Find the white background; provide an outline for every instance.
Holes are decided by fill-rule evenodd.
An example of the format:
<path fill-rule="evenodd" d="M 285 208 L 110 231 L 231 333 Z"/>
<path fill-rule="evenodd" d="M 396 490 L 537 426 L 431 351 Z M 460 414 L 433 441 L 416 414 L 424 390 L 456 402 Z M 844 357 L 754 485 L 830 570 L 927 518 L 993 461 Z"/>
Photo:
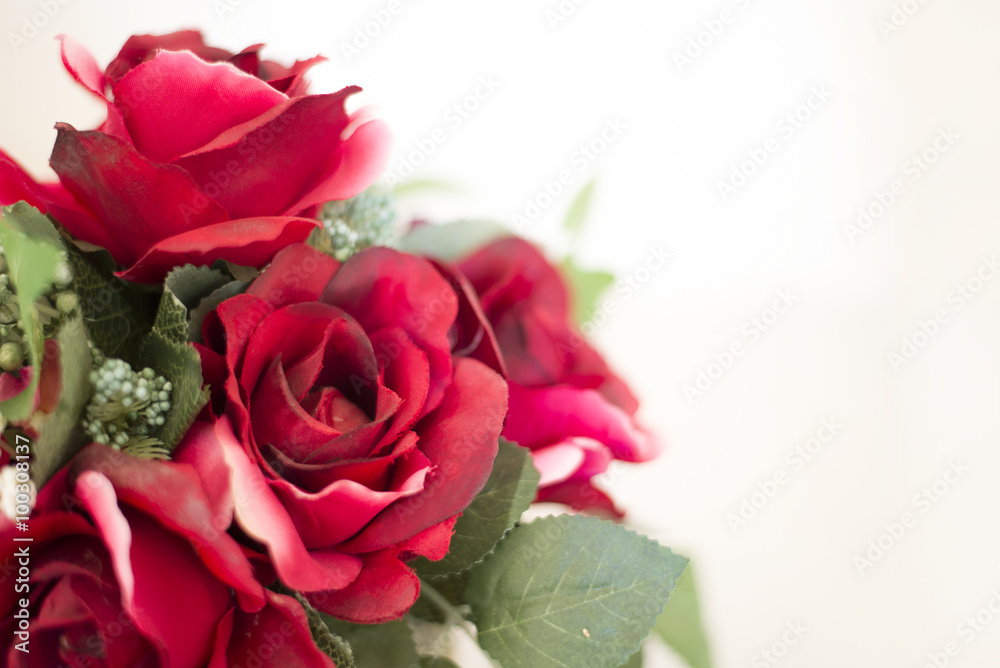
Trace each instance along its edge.
<path fill-rule="evenodd" d="M 577 189 L 596 176 L 596 200 L 578 252 L 581 263 L 625 275 L 643 265 L 653 247 L 667 246 L 673 258 L 598 328 L 593 337 L 642 397 L 644 420 L 665 436 L 669 447 L 660 460 L 613 476 L 606 487 L 628 511 L 631 523 L 694 559 L 717 667 L 753 666 L 756 653 L 780 639 L 786 623 L 799 621 L 809 629 L 778 666 L 918 667 L 953 640 L 962 651 L 949 665 L 977 668 L 1000 660 L 1000 618 L 967 642 L 955 626 L 984 607 L 1000 582 L 1000 450 L 998 446 L 1000 280 L 989 281 L 961 310 L 948 296 L 1000 250 L 998 175 L 1000 7 L 992 0 L 908 0 L 915 14 L 887 36 L 878 26 L 894 12 L 891 0 L 702 0 L 675 4 L 641 0 L 589 0 L 554 27 L 546 15 L 558 2 L 401 1 L 401 9 L 364 49 L 348 58 L 342 49 L 389 0 L 345 4 L 316 1 L 166 2 L 66 0 L 26 44 L 10 44 L 39 10 L 38 0 L 4 0 L 0 28 L 0 145 L 42 177 L 58 120 L 93 128 L 103 112 L 62 70 L 54 35 L 68 31 L 106 65 L 129 34 L 200 27 L 211 42 L 234 50 L 266 41 L 270 57 L 288 62 L 323 52 L 331 61 L 313 70 L 313 93 L 358 83 L 397 135 L 395 166 L 438 126 L 449 134 L 415 175 L 456 183 L 461 190 L 409 202 L 413 211 L 432 218 L 491 217 L 507 222 L 563 168 L 572 168 L 573 183 L 525 232 L 557 254 L 566 248 L 559 224 Z M 861 574 L 853 559 L 907 510 L 918 519 L 880 560 Z M 844 227 L 896 178 L 906 186 L 891 207 L 851 243 Z M 717 184 L 771 136 L 779 149 L 725 202 Z M 620 119 L 628 128 L 582 173 L 570 165 L 576 147 L 597 137 L 607 119 Z M 779 470 L 789 481 L 737 532 L 726 517 Z M 745 352 L 694 402 L 682 390 L 734 342 L 745 343 Z M 911 360 L 894 370 L 887 357 L 941 308 L 949 318 Z M 826 417 L 844 427 L 802 470 L 793 471 L 785 455 L 815 434 Z M 960 137 L 916 182 L 903 173 L 906 162 L 929 147 L 942 127 Z M 912 499 L 960 459 L 970 470 L 925 514 Z M 792 292 L 796 304 L 751 343 L 743 324 L 764 313 L 781 288 Z M 813 86 L 825 86 L 833 95 L 789 138 L 776 125 L 808 99 Z M 693 62 L 680 68 L 675 56 L 726 8 L 733 18 Z M 444 120 L 449 108 L 473 93 L 484 75 L 500 84 L 457 129 Z M 648 666 L 679 666 L 666 650 L 653 648 Z"/>

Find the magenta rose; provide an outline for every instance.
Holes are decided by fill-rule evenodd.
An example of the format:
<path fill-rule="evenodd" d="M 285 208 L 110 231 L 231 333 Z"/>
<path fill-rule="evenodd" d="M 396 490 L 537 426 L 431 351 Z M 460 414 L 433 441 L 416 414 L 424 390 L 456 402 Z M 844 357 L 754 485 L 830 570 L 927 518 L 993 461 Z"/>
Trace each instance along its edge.
<path fill-rule="evenodd" d="M 0 154 L 0 205 L 24 200 L 56 218 L 75 238 L 108 249 L 129 281 L 157 282 L 173 267 L 187 263 L 208 264 L 220 258 L 242 265 L 261 267 L 286 245 L 305 239 L 318 224 L 312 215 L 323 202 L 351 198 L 373 182 L 385 163 L 389 135 L 384 124 L 345 110 L 346 99 L 361 89 L 352 86 L 330 95 L 306 95 L 303 73 L 316 59 L 285 68 L 258 59 L 257 46 L 235 55 L 205 46 L 196 33 L 133 37 L 104 73 L 85 49 L 63 36 L 63 62 L 76 81 L 107 103 L 108 117 L 98 130 L 82 132 L 61 123 L 50 163 L 59 177 L 59 184 L 39 184 L 7 156 Z"/>
<path fill-rule="evenodd" d="M 456 265 L 475 289 L 484 313 L 491 324 L 507 370 L 509 385 L 509 410 L 502 435 L 533 451 L 533 459 L 542 476 L 538 500 L 565 503 L 578 508 L 601 508 L 620 515 L 606 494 L 591 484 L 592 477 L 605 471 L 613 459 L 638 463 L 655 457 L 659 449 L 654 439 L 633 420 L 639 404 L 624 382 L 611 371 L 604 360 L 571 325 L 568 290 L 560 274 L 532 244 L 517 238 L 502 238 L 463 259 Z M 492 348 L 483 345 L 478 353 L 492 357 Z"/>
<path fill-rule="evenodd" d="M 353 622 L 376 623 L 400 617 L 418 597 L 419 581 L 406 562 L 418 555 L 440 560 L 447 552 L 454 522 L 486 482 L 491 470 L 506 409 L 506 386 L 501 374 L 486 364 L 463 356 L 459 317 L 469 302 L 429 261 L 385 248 L 365 249 L 342 264 L 302 243 L 284 249 L 244 294 L 226 300 L 205 319 L 201 352 L 205 379 L 215 390 L 213 405 L 222 416 L 216 423 L 197 423 L 175 456 L 194 465 L 210 489 L 227 490 L 234 501 L 236 522 L 253 544 L 263 546 L 283 584 L 306 593 L 314 605 L 330 614 Z"/>
<path fill-rule="evenodd" d="M 190 465 L 139 460 L 99 445 L 90 445 L 41 490 L 27 533 L 17 531 L 12 521 L 0 516 L 0 563 L 5 584 L 0 590 L 0 610 L 4 615 L 2 657 L 9 668 L 50 668 L 54 666 L 85 666 L 89 668 L 224 668 L 231 665 L 264 665 L 313 666 L 317 668 L 335 668 L 333 662 L 314 646 L 303 609 L 294 599 L 265 590 L 257 580 L 243 549 L 224 531 L 228 525 L 226 506 L 213 505 Z M 28 632 L 20 637 L 22 609 L 28 617 Z M 32 542 L 14 542 L 17 537 L 30 537 Z"/>

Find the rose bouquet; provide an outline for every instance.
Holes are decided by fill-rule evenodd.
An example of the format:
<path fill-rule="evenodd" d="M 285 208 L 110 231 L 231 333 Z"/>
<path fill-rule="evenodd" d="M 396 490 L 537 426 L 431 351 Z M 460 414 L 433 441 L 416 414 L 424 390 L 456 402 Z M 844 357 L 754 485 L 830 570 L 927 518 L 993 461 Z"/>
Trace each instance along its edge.
<path fill-rule="evenodd" d="M 258 45 L 235 54 L 205 45 L 197 31 L 131 38 L 105 70 L 71 38 L 61 38 L 63 64 L 76 81 L 107 105 L 107 119 L 94 131 L 60 124 L 50 163 L 59 181 L 42 184 L 0 152 L 0 433 L 0 568 L 4 665 L 15 667 L 386 667 L 454 665 L 445 657 L 456 630 L 468 635 L 502 666 L 640 666 L 640 644 L 660 616 L 688 561 L 615 521 L 622 514 L 593 481 L 615 461 L 642 462 L 658 454 L 657 442 L 635 422 L 637 399 L 572 325 L 570 292 L 559 270 L 532 244 L 504 234 L 458 252 L 464 229 L 422 224 L 395 235 L 392 194 L 373 185 L 387 160 L 388 130 L 366 111 L 346 111 L 354 86 L 331 94 L 309 94 L 305 73 L 320 57 L 285 66 L 261 58 Z M 683 612 L 668 611 L 661 635 L 683 652 L 697 635 L 697 609 L 685 598 Z M 581 512 L 520 522 L 533 501 L 557 502 Z"/>

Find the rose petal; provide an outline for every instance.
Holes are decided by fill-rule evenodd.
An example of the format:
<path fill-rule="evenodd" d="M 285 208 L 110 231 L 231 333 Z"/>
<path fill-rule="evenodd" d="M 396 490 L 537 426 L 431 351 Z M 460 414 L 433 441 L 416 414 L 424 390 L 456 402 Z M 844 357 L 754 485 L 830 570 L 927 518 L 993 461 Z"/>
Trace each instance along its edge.
<path fill-rule="evenodd" d="M 510 383 L 510 408 L 504 432 L 506 438 L 533 449 L 575 437 L 590 438 L 607 446 L 616 458 L 632 462 L 648 461 L 660 453 L 660 446 L 653 437 L 637 428 L 628 414 L 610 403 L 598 391 L 564 386 L 541 388 L 528 388 Z"/>
<path fill-rule="evenodd" d="M 400 561 L 395 549 L 387 549 L 364 555 L 364 567 L 358 577 L 350 586 L 338 591 L 327 591 L 306 595 L 313 606 L 335 617 L 355 623 L 368 624 L 384 623 L 401 617 L 413 604 L 419 594 L 419 580 L 412 570 Z"/>
<path fill-rule="evenodd" d="M 307 617 L 301 605 L 293 598 L 268 591 L 268 605 L 261 611 L 254 614 L 236 613 L 227 655 L 229 666 L 269 666 L 295 668 L 337 668 L 329 657 L 319 650 L 311 635 Z"/>
<path fill-rule="evenodd" d="M 203 226 L 157 242 L 129 268 L 117 273 L 120 277 L 137 282 L 158 282 L 173 268 L 182 264 L 208 265 L 220 258 L 242 266 L 261 267 L 271 260 L 278 251 L 290 244 L 304 240 L 319 225 L 316 220 L 291 217 L 262 217 L 227 221 Z"/>
<path fill-rule="evenodd" d="M 186 51 L 159 51 L 149 60 L 131 69 L 113 87 L 115 104 L 122 110 L 129 133 L 138 149 L 153 161 L 168 162 L 206 144 L 227 129 L 255 118 L 287 99 L 285 95 L 260 80 L 227 63 L 209 63 Z M 169 85 L 169 82 L 183 82 L 183 85 Z"/>
<path fill-rule="evenodd" d="M 421 450 L 435 466 L 421 493 L 399 501 L 375 518 L 359 536 L 344 545 L 342 549 L 359 552 L 378 549 L 396 544 L 433 525 L 448 519 L 465 509 L 485 484 L 498 450 L 498 439 L 506 411 L 506 384 L 500 376 L 478 361 L 465 358 L 456 361 L 453 381 L 438 408 L 418 425 Z"/>
<path fill-rule="evenodd" d="M 102 226 L 78 228 L 65 221 L 61 221 L 75 237 L 106 247 L 120 264 L 133 264 L 161 240 L 227 220 L 227 214 L 219 205 L 205 197 L 186 173 L 177 167 L 150 162 L 123 141 L 94 131 L 79 132 L 67 124 L 57 124 L 58 135 L 50 163 L 66 187 L 102 219 Z"/>

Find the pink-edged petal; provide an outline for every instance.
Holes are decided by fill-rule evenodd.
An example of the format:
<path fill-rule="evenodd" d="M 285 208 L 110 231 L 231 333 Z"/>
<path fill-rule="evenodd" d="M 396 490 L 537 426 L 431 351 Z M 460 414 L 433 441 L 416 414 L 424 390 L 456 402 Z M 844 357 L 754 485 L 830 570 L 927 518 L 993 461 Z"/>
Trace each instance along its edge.
<path fill-rule="evenodd" d="M 71 482 L 79 475 L 75 485 L 78 491 L 86 473 L 96 470 L 112 483 L 120 502 L 142 511 L 192 545 L 205 565 L 221 580 L 234 587 L 239 593 L 244 606 L 258 608 L 263 604 L 263 589 L 255 579 L 250 565 L 233 538 L 226 533 L 233 518 L 228 506 L 217 503 L 211 505 L 202 488 L 200 479 L 191 466 L 182 464 L 142 460 L 98 444 L 92 444 L 78 454 L 70 470 Z M 213 508 L 219 510 L 219 514 L 213 514 Z"/>
<path fill-rule="evenodd" d="M 534 466 L 540 473 L 539 487 L 544 487 L 563 481 L 571 477 L 585 461 L 585 454 L 580 448 L 568 443 L 557 443 L 557 444 L 536 449 L 531 451 Z"/>
<path fill-rule="evenodd" d="M 425 483 L 425 489 L 417 495 L 398 501 L 382 513 L 356 538 L 344 545 L 344 549 L 356 552 L 375 550 L 396 544 L 431 526 L 452 517 L 465 509 L 484 485 L 491 471 L 498 448 L 498 439 L 506 411 L 506 385 L 500 376 L 480 362 L 466 358 L 457 360 L 453 380 L 439 407 L 419 424 L 420 449 L 435 466 Z"/>
<path fill-rule="evenodd" d="M 117 505 L 117 499 L 113 485 L 104 475 L 95 471 L 85 471 L 78 478 L 75 494 L 96 525 L 111 557 L 113 567 L 118 585 L 121 591 L 123 608 L 134 619 L 137 612 L 134 599 L 135 589 L 135 576 L 132 569 L 130 554 L 133 536 L 128 522 Z"/>
<path fill-rule="evenodd" d="M 413 604 L 419 594 L 419 580 L 410 568 L 401 562 L 395 549 L 386 549 L 364 555 L 364 567 L 358 577 L 350 586 L 338 591 L 327 591 L 306 595 L 313 606 L 335 617 L 355 623 L 368 624 L 384 623 L 401 617 Z"/>
<path fill-rule="evenodd" d="M 258 277 L 249 288 L 248 293 L 259 297 L 277 309 L 289 304 L 318 300 L 342 263 L 304 243 L 292 244 L 278 252 L 274 257 L 269 268 Z"/>
<path fill-rule="evenodd" d="M 292 597 L 268 592 L 268 604 L 262 611 L 248 615 L 237 610 L 227 653 L 229 667 L 271 666 L 285 668 L 337 668 L 331 659 L 319 650 L 312 638 L 307 617 L 301 605 Z"/>
<path fill-rule="evenodd" d="M 316 220 L 291 217 L 263 217 L 232 220 L 208 225 L 158 241 L 130 267 L 118 273 L 120 277 L 136 282 L 159 282 L 173 267 L 184 264 L 208 265 L 220 258 L 242 266 L 261 267 L 271 260 L 278 251 L 292 243 L 303 241 L 319 225 Z"/>
<path fill-rule="evenodd" d="M 266 546 L 279 577 L 286 585 L 301 591 L 342 589 L 354 581 L 361 569 L 361 559 L 335 550 L 307 551 L 287 511 L 270 489 L 259 468 L 253 465 L 234 436 L 227 420 L 223 418 L 217 422 L 214 434 L 230 472 L 230 482 L 235 503 L 235 518 L 248 536 Z"/>
<path fill-rule="evenodd" d="M 531 449 L 563 441 L 571 437 L 583 437 L 595 440 L 605 445 L 617 459 L 633 462 L 647 461 L 659 454 L 661 447 L 653 437 L 637 427 L 629 415 L 609 402 L 596 390 L 583 390 L 567 386 L 540 388 L 528 388 L 510 383 L 510 409 L 504 432 L 505 437 Z"/>
<path fill-rule="evenodd" d="M 227 129 L 255 118 L 288 98 L 262 81 L 227 63 L 209 63 L 188 52 L 160 51 L 151 59 L 135 67 L 119 80 L 113 88 L 115 103 L 122 110 L 129 133 L 138 149 L 154 161 L 168 162 L 206 144 Z"/>
<path fill-rule="evenodd" d="M 67 124 L 57 124 L 57 139 L 50 162 L 65 186 L 101 219 L 101 227 L 76 228 L 69 223 L 61 221 L 75 237 L 103 246 L 122 264 L 133 264 L 161 240 L 227 220 L 226 212 L 202 193 L 187 174 L 178 167 L 150 162 L 124 141 L 93 131 L 79 132 Z"/>
<path fill-rule="evenodd" d="M 430 366 L 430 382 L 425 410 L 430 411 L 439 404 L 451 376 L 451 345 L 449 334 L 458 310 L 458 299 L 450 285 L 429 262 L 421 258 L 386 248 L 370 248 L 357 253 L 348 260 L 330 283 L 322 298 L 324 302 L 338 306 L 356 318 L 367 332 L 402 326 L 410 340 L 427 355 Z"/>

